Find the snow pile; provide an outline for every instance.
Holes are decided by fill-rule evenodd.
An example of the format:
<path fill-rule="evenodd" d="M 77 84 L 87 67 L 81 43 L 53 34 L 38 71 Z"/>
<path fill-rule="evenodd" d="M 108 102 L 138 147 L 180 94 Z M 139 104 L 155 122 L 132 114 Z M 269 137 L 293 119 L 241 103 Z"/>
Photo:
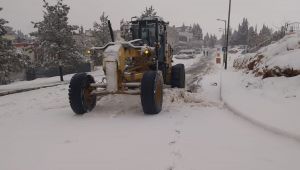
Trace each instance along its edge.
<path fill-rule="evenodd" d="M 288 36 L 276 43 L 261 49 L 259 54 L 248 54 L 244 55 L 240 54 L 229 55 L 229 69 L 222 72 L 222 98 L 225 103 L 245 117 L 256 123 L 280 133 L 290 137 L 300 139 L 300 128 L 299 123 L 300 117 L 299 113 L 300 91 L 300 75 L 298 75 L 291 77 L 292 73 L 296 73 L 294 69 L 298 69 L 297 59 L 290 59 L 285 57 L 295 53 L 299 54 L 298 58 L 300 57 L 299 46 L 297 42 L 299 39 L 299 35 L 294 34 Z M 241 70 L 247 70 L 246 73 L 255 73 L 253 74 L 244 74 Z M 237 71 L 231 68 L 233 63 L 234 68 L 241 71 Z M 291 68 L 289 74 L 288 71 L 290 66 L 296 66 Z M 294 50 L 287 51 L 287 46 L 289 49 L 294 48 Z M 265 72 L 260 72 L 255 69 L 260 69 Z M 265 68 L 274 68 L 268 70 Z M 259 76 L 263 76 L 264 80 Z"/>
<path fill-rule="evenodd" d="M 251 74 L 246 74 L 239 72 L 228 71 L 222 73 L 222 95 L 223 99 L 228 105 L 244 115 L 251 120 L 272 128 L 278 129 L 294 136 L 300 136 L 300 127 L 299 123 L 300 117 L 299 113 L 300 91 L 300 76 L 290 77 L 292 78 L 280 77 L 273 77 L 266 79 L 262 79 L 259 77 L 255 77 Z"/>
<path fill-rule="evenodd" d="M 285 36 L 284 38 L 266 47 L 260 49 L 257 53 L 247 54 L 235 60 L 233 66 L 237 69 L 245 69 L 253 72 L 257 76 L 263 76 L 263 78 L 279 76 L 283 76 L 290 77 L 296 76 L 300 74 L 300 32 L 293 34 Z"/>

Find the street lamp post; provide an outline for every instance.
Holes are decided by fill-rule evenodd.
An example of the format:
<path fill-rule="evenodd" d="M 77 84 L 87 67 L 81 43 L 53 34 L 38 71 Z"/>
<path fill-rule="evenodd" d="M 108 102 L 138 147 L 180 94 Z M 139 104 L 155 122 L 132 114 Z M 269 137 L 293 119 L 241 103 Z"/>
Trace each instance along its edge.
<path fill-rule="evenodd" d="M 226 29 L 227 31 L 226 27 L 227 29 L 227 21 L 222 19 L 217 19 L 217 21 L 221 21 L 225 23 L 225 29 L 224 27 L 225 31 L 225 38 L 227 34 L 227 33 Z"/>
<path fill-rule="evenodd" d="M 226 40 L 226 50 L 225 65 L 225 71 L 227 69 L 227 65 L 228 51 L 229 40 L 229 36 L 228 32 L 229 34 L 230 22 L 231 8 L 231 0 L 229 0 L 229 5 L 228 18 L 227 29 L 226 33 L 227 31 Z"/>
<path fill-rule="evenodd" d="M 217 19 L 217 21 L 221 21 L 225 23 L 225 30 L 224 37 L 225 43 L 226 41 L 227 42 L 226 37 L 227 39 L 227 28 L 226 30 L 227 26 L 227 21 L 222 19 Z M 223 52 L 223 63 L 225 63 L 225 70 L 226 68 L 226 63 L 227 59 L 226 61 L 227 55 L 227 48 L 228 48 L 226 43 L 226 47 L 224 51 Z"/>

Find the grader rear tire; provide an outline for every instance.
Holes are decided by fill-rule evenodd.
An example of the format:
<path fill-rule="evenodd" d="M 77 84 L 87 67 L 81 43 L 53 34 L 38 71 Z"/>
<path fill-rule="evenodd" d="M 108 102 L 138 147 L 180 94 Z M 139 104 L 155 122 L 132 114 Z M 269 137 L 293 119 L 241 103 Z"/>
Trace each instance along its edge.
<path fill-rule="evenodd" d="M 92 83 L 95 83 L 94 78 L 90 75 L 85 74 L 87 73 L 78 73 L 73 76 L 70 83 L 69 88 L 69 99 L 70 105 L 72 109 L 77 115 L 81 115 L 86 113 L 90 111 L 95 107 L 96 103 L 96 95 L 92 95 L 91 92 L 95 89 L 89 85 Z"/>
<path fill-rule="evenodd" d="M 163 79 L 161 75 L 155 71 L 149 71 L 145 73 L 144 73 L 141 84 L 141 101 L 143 110 L 145 114 L 150 115 L 158 114 L 162 110 L 163 96 Z"/>
<path fill-rule="evenodd" d="M 172 67 L 172 75 L 171 82 L 172 88 L 185 88 L 185 68 L 183 64 L 178 64 Z"/>

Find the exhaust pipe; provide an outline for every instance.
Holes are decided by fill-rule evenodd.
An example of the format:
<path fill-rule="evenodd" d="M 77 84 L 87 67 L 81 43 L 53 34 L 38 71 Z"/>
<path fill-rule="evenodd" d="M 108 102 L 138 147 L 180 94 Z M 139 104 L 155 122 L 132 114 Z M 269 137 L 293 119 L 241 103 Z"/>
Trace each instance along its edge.
<path fill-rule="evenodd" d="M 109 29 L 112 42 L 115 42 L 114 34 L 113 31 L 110 20 L 108 20 L 108 25 Z"/>

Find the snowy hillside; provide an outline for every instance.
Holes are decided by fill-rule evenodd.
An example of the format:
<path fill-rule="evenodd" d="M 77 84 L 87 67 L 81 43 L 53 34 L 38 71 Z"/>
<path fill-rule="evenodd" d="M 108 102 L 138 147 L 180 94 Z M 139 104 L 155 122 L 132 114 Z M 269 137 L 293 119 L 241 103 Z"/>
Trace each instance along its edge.
<path fill-rule="evenodd" d="M 284 76 L 291 77 L 296 76 L 300 74 L 300 32 L 285 36 L 283 39 L 259 50 L 257 53 L 250 54 L 244 55 L 246 56 L 238 57 L 234 62 L 234 67 L 237 69 L 245 69 L 253 72 L 257 76 L 263 76 L 263 78 L 278 76 Z"/>

